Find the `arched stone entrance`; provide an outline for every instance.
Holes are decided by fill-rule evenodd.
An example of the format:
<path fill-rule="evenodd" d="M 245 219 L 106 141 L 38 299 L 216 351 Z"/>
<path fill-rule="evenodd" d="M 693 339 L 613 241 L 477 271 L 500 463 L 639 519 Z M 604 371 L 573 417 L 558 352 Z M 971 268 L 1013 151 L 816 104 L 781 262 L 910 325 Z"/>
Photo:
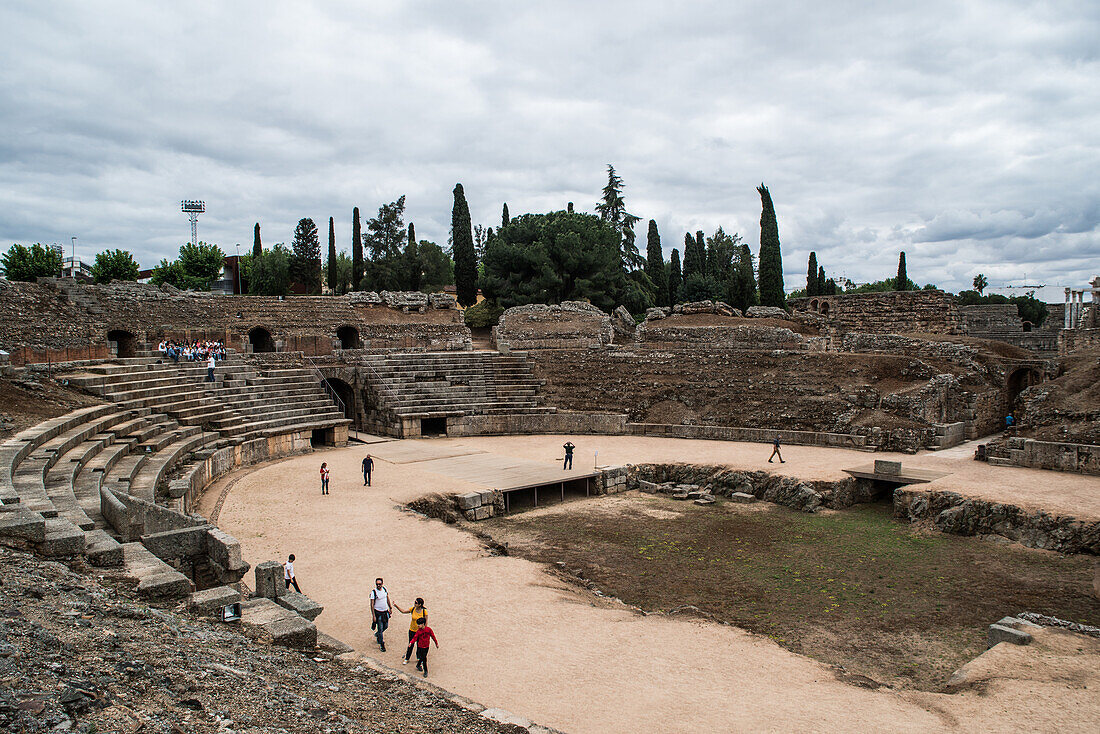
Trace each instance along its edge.
<path fill-rule="evenodd" d="M 1015 404 L 1017 399 L 1022 391 L 1028 387 L 1038 384 L 1042 381 L 1042 377 L 1039 371 L 1032 367 L 1023 367 L 1017 369 L 1010 374 L 1007 381 L 1007 407 L 1011 410 Z"/>
<path fill-rule="evenodd" d="M 344 406 L 344 417 L 353 420 L 353 426 L 358 427 L 359 422 L 356 417 L 358 412 L 358 407 L 355 401 L 356 397 L 354 388 L 342 379 L 329 377 L 325 381 L 328 385 L 340 398 L 343 402 Z"/>
<path fill-rule="evenodd" d="M 107 331 L 107 340 L 115 343 L 115 349 L 117 357 L 122 358 L 130 358 L 136 356 L 135 340 L 135 335 L 129 331 L 118 329 Z"/>
<path fill-rule="evenodd" d="M 359 331 L 355 326 L 345 325 L 338 328 L 336 332 L 338 338 L 341 344 L 340 348 L 345 350 L 352 349 L 357 349 L 361 347 Z"/>
<path fill-rule="evenodd" d="M 268 353 L 276 351 L 275 344 L 270 332 L 265 327 L 255 327 L 248 332 L 248 339 L 254 353 Z"/>
<path fill-rule="evenodd" d="M 822 316 L 828 316 L 829 312 L 829 303 L 826 301 L 822 301 L 820 305 L 820 311 L 819 311 Z"/>

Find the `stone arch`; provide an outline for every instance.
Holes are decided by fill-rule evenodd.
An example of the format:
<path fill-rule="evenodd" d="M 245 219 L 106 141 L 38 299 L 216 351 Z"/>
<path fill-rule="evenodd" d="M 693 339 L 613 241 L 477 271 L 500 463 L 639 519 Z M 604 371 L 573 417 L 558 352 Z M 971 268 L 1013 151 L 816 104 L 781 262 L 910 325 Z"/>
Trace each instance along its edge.
<path fill-rule="evenodd" d="M 1023 321 L 1022 327 L 1024 332 L 1031 332 L 1033 328 L 1032 322 L 1028 321 Z"/>
<path fill-rule="evenodd" d="M 269 330 L 261 326 L 257 326 L 248 331 L 248 341 L 252 348 L 252 353 L 268 353 L 276 351 L 275 343 Z"/>
<path fill-rule="evenodd" d="M 822 301 L 820 305 L 820 314 L 823 316 L 828 316 L 830 308 L 830 304 L 826 301 Z"/>
<path fill-rule="evenodd" d="M 819 310 L 819 302 L 815 299 L 810 301 L 810 305 L 811 309 L 815 312 Z"/>
<path fill-rule="evenodd" d="M 112 329 L 107 332 L 107 340 L 116 344 L 116 355 L 120 358 L 130 358 L 136 356 L 136 337 L 132 332 L 121 329 Z"/>
<path fill-rule="evenodd" d="M 1042 377 L 1039 371 L 1033 367 L 1020 367 L 1010 373 L 1007 379 L 1007 406 L 1011 410 L 1020 394 L 1025 388 L 1038 384 L 1042 381 Z"/>
<path fill-rule="evenodd" d="M 357 349 L 361 347 L 359 330 L 355 327 L 350 325 L 343 325 L 336 329 L 336 334 L 341 344 L 341 349 Z"/>

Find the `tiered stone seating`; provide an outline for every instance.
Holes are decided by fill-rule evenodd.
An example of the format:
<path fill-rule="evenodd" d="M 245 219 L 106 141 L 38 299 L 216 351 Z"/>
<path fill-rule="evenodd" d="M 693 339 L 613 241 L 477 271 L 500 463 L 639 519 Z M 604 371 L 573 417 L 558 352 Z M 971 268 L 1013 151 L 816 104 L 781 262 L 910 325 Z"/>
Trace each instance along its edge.
<path fill-rule="evenodd" d="M 531 364 L 524 353 L 504 355 L 493 352 L 441 352 L 437 353 L 420 353 L 363 355 L 362 360 L 369 368 L 373 380 L 380 384 L 377 391 L 384 407 L 400 418 L 424 418 L 463 415 L 550 413 L 556 410 L 545 406 L 539 392 L 542 382 L 534 376 Z"/>

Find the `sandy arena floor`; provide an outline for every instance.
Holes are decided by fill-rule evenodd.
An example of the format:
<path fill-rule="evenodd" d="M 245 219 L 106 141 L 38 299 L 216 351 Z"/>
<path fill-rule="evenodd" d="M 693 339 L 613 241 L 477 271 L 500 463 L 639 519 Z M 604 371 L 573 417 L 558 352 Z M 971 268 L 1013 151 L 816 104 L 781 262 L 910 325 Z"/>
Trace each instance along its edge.
<path fill-rule="evenodd" d="M 431 491 L 466 491 L 475 487 L 407 463 L 377 462 L 372 488 L 363 487 L 358 464 L 377 445 L 317 452 L 223 479 L 204 496 L 200 510 L 209 515 L 225 486 L 232 483 L 217 523 L 241 541 L 246 560 L 253 564 L 294 553 L 301 590 L 325 606 L 318 627 L 384 663 L 400 668 L 409 617 L 397 614 L 387 635 L 388 651 L 380 654 L 371 635 L 367 597 L 375 576 L 383 576 L 394 600 L 404 607 L 422 595 L 441 645 L 429 655 L 433 682 L 489 706 L 502 707 L 568 732 L 698 731 L 1095 731 L 1100 718 L 1100 642 L 1057 633 L 1043 634 L 1029 648 L 1001 646 L 974 664 L 984 688 L 952 695 L 865 689 L 839 681 L 830 667 L 784 650 L 766 638 L 717 624 L 636 614 L 615 603 L 588 596 L 555 580 L 538 565 L 517 558 L 489 556 L 469 533 L 403 510 L 401 504 Z M 578 468 L 591 466 L 597 449 L 600 464 L 655 461 L 718 463 L 746 469 L 767 469 L 806 478 L 839 478 L 843 468 L 866 464 L 875 458 L 899 458 L 907 464 L 953 472 L 929 485 L 1080 517 L 1100 517 L 1100 498 L 1095 479 L 1034 470 L 993 467 L 971 460 L 972 447 L 914 457 L 795 446 L 783 448 L 786 464 L 766 464 L 771 446 L 672 439 L 576 436 Z M 564 436 L 525 436 L 430 440 L 433 448 L 455 444 L 506 456 L 559 462 Z M 332 473 L 330 496 L 319 495 L 318 466 L 326 460 Z"/>

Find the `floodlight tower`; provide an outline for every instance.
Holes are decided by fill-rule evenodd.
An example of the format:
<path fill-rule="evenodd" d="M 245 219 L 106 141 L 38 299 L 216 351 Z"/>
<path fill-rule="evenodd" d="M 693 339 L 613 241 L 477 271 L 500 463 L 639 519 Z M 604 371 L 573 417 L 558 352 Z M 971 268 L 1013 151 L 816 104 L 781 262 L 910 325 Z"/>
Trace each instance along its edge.
<path fill-rule="evenodd" d="M 181 211 L 189 216 L 191 227 L 191 238 L 193 246 L 197 246 L 197 221 L 198 215 L 205 212 L 205 206 L 204 201 L 188 200 L 181 201 Z"/>

